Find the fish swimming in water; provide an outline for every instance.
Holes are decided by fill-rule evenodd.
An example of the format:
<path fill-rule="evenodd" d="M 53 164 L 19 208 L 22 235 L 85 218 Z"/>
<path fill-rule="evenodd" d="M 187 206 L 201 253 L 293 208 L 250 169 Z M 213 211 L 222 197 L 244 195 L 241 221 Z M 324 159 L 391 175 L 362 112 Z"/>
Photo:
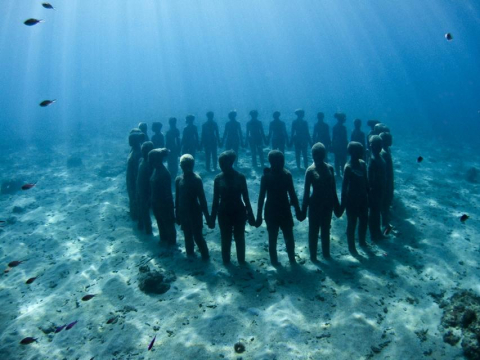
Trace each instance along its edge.
<path fill-rule="evenodd" d="M 94 295 L 90 295 L 90 294 L 88 295 L 84 295 L 86 296 L 82 297 L 82 301 L 87 301 L 93 298 L 94 297 L 96 296 Z"/>
<path fill-rule="evenodd" d="M 50 9 L 55 10 L 55 8 L 49 3 L 42 3 L 42 6 L 47 9 Z"/>
<path fill-rule="evenodd" d="M 35 281 L 37 277 L 31 277 L 33 278 L 29 278 L 26 282 L 26 284 L 31 284 Z"/>
<path fill-rule="evenodd" d="M 112 323 L 116 322 L 117 318 L 117 316 L 116 316 L 114 317 L 113 317 L 109 319 L 108 319 L 106 323 L 108 324 L 112 324 Z"/>
<path fill-rule="evenodd" d="M 6 221 L 0 220 L 0 227 L 4 226 L 6 223 Z"/>
<path fill-rule="evenodd" d="M 44 20 L 40 20 L 32 18 L 28 19 L 23 23 L 28 26 L 32 26 L 42 22 L 44 22 Z"/>
<path fill-rule="evenodd" d="M 66 323 L 65 325 L 57 327 L 54 332 L 54 333 L 58 333 L 62 331 L 67 325 Z"/>
<path fill-rule="evenodd" d="M 463 214 L 460 218 L 460 221 L 463 223 L 467 222 L 466 221 L 467 219 L 468 221 L 469 217 L 467 214 Z"/>
<path fill-rule="evenodd" d="M 36 186 L 36 183 L 29 183 L 24 185 L 20 188 L 23 190 L 28 190 Z"/>
<path fill-rule="evenodd" d="M 25 345 L 30 344 L 34 342 L 37 342 L 37 338 L 29 337 L 27 337 L 23 339 L 20 342 L 20 344 Z"/>
<path fill-rule="evenodd" d="M 445 34 L 445 38 L 448 42 L 449 41 L 453 40 L 453 37 L 451 33 L 447 33 Z"/>
<path fill-rule="evenodd" d="M 66 326 L 65 330 L 69 330 L 78 323 L 78 320 L 75 321 L 71 323 Z"/>
<path fill-rule="evenodd" d="M 417 162 L 420 163 L 424 160 L 422 156 L 420 156 L 417 158 Z"/>
<path fill-rule="evenodd" d="M 45 100 L 40 103 L 39 104 L 40 107 L 46 107 L 56 102 L 56 99 L 52 100 Z"/>
<path fill-rule="evenodd" d="M 150 343 L 148 347 L 148 351 L 150 351 L 152 348 L 156 339 L 156 334 Z"/>
<path fill-rule="evenodd" d="M 13 261 L 9 263 L 8 262 L 8 266 L 12 268 L 13 267 L 15 267 L 23 263 L 25 260 L 21 261 Z"/>

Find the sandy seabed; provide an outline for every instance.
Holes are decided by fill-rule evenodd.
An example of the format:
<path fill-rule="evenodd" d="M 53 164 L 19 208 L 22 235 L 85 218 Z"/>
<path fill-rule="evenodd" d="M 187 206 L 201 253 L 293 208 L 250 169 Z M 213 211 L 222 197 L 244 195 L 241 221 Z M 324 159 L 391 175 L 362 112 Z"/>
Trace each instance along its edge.
<path fill-rule="evenodd" d="M 182 232 L 178 232 L 176 249 L 161 248 L 158 241 L 158 231 L 154 225 L 154 236 L 143 235 L 129 218 L 125 182 L 125 164 L 129 149 L 120 140 L 100 139 L 78 147 L 54 146 L 50 149 L 31 147 L 2 156 L 0 170 L 2 181 L 39 182 L 33 189 L 0 196 L 0 218 L 7 222 L 0 230 L 0 262 L 3 267 L 0 282 L 0 359 L 357 359 L 463 359 L 460 343 L 454 346 L 444 343 L 441 322 L 443 311 L 439 304 L 461 289 L 469 289 L 480 295 L 479 270 L 479 185 L 464 180 L 467 169 L 480 166 L 466 155 L 478 152 L 468 148 L 447 150 L 434 142 L 397 141 L 393 149 L 396 183 L 392 222 L 396 230 L 387 241 L 372 243 L 355 258 L 348 253 L 345 234 L 346 217 L 332 221 L 332 260 L 310 263 L 307 242 L 308 221 L 295 224 L 297 266 L 290 267 L 281 234 L 278 249 L 281 266 L 275 269 L 269 262 L 266 228 L 246 228 L 247 266 L 238 266 L 233 245 L 231 266 L 225 267 L 221 262 L 219 230 L 203 229 L 212 256 L 210 262 L 186 258 Z M 173 271 L 176 278 L 169 291 L 161 295 L 146 295 L 138 286 L 139 268 L 146 263 L 153 270 Z M 261 173 L 249 167 L 249 155 L 243 151 L 239 165 L 246 176 L 255 214 Z M 203 171 L 203 156 L 200 152 L 196 169 L 203 178 L 208 203 L 211 207 L 214 174 Z M 293 171 L 297 194 L 302 198 L 303 172 Z M 69 156 L 81 157 L 83 166 L 67 168 Z M 5 274 L 6 264 L 15 260 L 27 260 Z M 54 333 L 55 327 L 78 321 L 72 329 Z M 27 345 L 19 344 L 24 337 L 38 338 L 37 342 Z M 245 352 L 239 354 L 233 349 L 236 342 L 244 343 Z M 293 152 L 287 152 L 288 167 L 294 167 Z M 463 225 L 458 218 L 465 212 L 471 218 Z M 89 302 L 80 300 L 87 294 L 96 294 Z M 156 341 L 151 351 L 146 350 L 155 335 Z M 31 277 L 38 277 L 30 286 L 24 282 Z M 420 165 L 416 160 L 420 154 L 426 159 Z"/>

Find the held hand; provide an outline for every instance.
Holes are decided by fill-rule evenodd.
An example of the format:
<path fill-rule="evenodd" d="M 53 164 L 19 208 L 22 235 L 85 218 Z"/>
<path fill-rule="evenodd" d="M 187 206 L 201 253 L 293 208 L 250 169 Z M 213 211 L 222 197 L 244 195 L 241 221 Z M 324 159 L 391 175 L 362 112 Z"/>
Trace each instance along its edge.
<path fill-rule="evenodd" d="M 257 218 L 255 225 L 256 228 L 259 228 L 262 224 L 263 220 L 261 215 L 258 215 Z"/>
<path fill-rule="evenodd" d="M 215 220 L 211 217 L 208 222 L 208 227 L 211 229 L 215 229 Z"/>
<path fill-rule="evenodd" d="M 175 221 L 177 225 L 181 225 L 181 221 L 179 217 L 177 215 L 175 218 Z"/>
<path fill-rule="evenodd" d="M 298 211 L 297 213 L 296 211 L 296 217 L 299 222 L 303 222 L 306 218 L 306 212 L 302 211 Z"/>
<path fill-rule="evenodd" d="M 254 216 L 252 215 L 254 214 L 247 214 L 248 222 L 248 223 L 250 226 L 254 226 L 256 225 L 256 221 Z"/>

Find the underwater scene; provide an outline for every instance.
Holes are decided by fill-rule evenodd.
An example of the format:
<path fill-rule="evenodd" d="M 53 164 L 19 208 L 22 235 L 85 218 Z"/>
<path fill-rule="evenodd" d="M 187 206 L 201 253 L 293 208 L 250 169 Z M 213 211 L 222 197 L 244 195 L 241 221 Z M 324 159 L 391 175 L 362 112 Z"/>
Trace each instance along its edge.
<path fill-rule="evenodd" d="M 2 0 L 0 24 L 0 359 L 96 359 L 229 359 L 238 360 L 345 359 L 480 359 L 480 2 L 472 0 L 141 0 L 55 0 L 51 2 Z"/>

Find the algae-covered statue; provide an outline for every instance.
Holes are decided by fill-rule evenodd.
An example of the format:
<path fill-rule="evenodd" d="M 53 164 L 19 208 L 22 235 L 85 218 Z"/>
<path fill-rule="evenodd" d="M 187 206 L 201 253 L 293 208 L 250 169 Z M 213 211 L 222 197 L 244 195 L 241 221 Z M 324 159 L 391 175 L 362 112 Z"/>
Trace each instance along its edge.
<path fill-rule="evenodd" d="M 131 151 L 127 159 L 127 164 L 126 179 L 127 191 L 129 199 L 129 203 L 130 215 L 133 221 L 138 219 L 138 208 L 136 192 L 136 185 L 138 170 L 139 162 L 142 156 L 141 149 L 141 145 L 144 141 L 144 136 L 143 132 L 139 129 L 132 129 L 129 135 L 129 144 L 131 147 Z"/>
<path fill-rule="evenodd" d="M 166 134 L 165 139 L 165 147 L 169 150 L 168 163 L 168 170 L 173 178 L 176 178 L 178 171 L 178 161 L 181 151 L 180 132 L 177 127 L 177 120 L 174 116 L 169 119 L 169 129 Z"/>
<path fill-rule="evenodd" d="M 368 226 L 368 176 L 366 163 L 363 161 L 364 149 L 362 145 L 358 142 L 350 142 L 347 148 L 350 155 L 350 160 L 345 167 L 342 187 L 341 200 L 341 214 L 346 208 L 347 220 L 347 228 L 346 232 L 349 251 L 353 254 L 357 253 L 355 242 L 355 232 L 358 220 L 358 234 L 360 246 L 366 246 L 366 234 Z"/>
<path fill-rule="evenodd" d="M 220 146 L 221 142 L 219 134 L 218 126 L 214 118 L 214 114 L 212 111 L 206 112 L 207 120 L 202 126 L 201 142 L 200 147 L 204 149 L 205 153 L 205 163 L 207 171 L 211 170 L 210 166 L 213 165 L 213 171 L 217 171 L 217 147 Z"/>
<path fill-rule="evenodd" d="M 340 207 L 336 191 L 335 177 L 333 167 L 325 162 L 326 150 L 323 144 L 317 142 L 312 148 L 312 155 L 314 163 L 306 170 L 304 192 L 302 207 L 302 212 L 300 220 L 304 219 L 308 209 L 309 227 L 309 243 L 310 257 L 313 262 L 317 262 L 318 235 L 321 230 L 322 255 L 326 259 L 330 259 L 330 230 L 333 210 L 339 217 Z"/>
<path fill-rule="evenodd" d="M 159 230 L 160 240 L 160 244 L 171 245 L 176 245 L 176 239 L 175 218 L 174 209 L 174 204 L 172 192 L 171 175 L 163 163 L 169 154 L 169 150 L 165 148 L 161 149 L 155 149 L 149 152 L 148 158 L 151 165 L 154 169 L 154 171 L 150 180 L 151 198 L 151 202 L 153 213 L 156 219 Z"/>
<path fill-rule="evenodd" d="M 333 115 L 337 121 L 337 124 L 333 126 L 332 133 L 332 151 L 334 155 L 335 159 L 335 172 L 337 176 L 343 175 L 343 171 L 347 160 L 347 149 L 348 143 L 346 126 L 345 128 L 344 124 L 346 121 L 346 115 L 342 113 L 337 113 Z"/>
<path fill-rule="evenodd" d="M 383 200 L 382 211 L 382 224 L 385 229 L 391 228 L 390 219 L 390 209 L 392 205 L 393 201 L 394 193 L 394 175 L 393 162 L 390 148 L 393 143 L 393 138 L 390 132 L 383 132 L 379 135 L 382 140 L 382 150 L 380 154 L 383 159 L 385 163 L 386 169 L 386 184 L 385 195 Z"/>
<path fill-rule="evenodd" d="M 183 174 L 177 177 L 175 183 L 176 190 L 175 195 L 176 220 L 178 225 L 180 225 L 184 233 L 186 252 L 187 256 L 194 256 L 194 243 L 196 243 L 203 259 L 205 260 L 209 258 L 209 251 L 202 233 L 204 215 L 207 223 L 210 221 L 207 204 L 201 177 L 193 172 L 195 161 L 193 156 L 189 154 L 184 154 L 180 159 L 180 164 Z"/>
<path fill-rule="evenodd" d="M 237 171 L 233 168 L 236 158 L 235 152 L 230 150 L 222 153 L 219 158 L 221 173 L 217 175 L 214 181 L 214 189 L 212 211 L 209 227 L 213 229 L 215 226 L 215 221 L 218 214 L 218 219 L 221 237 L 222 257 L 224 264 L 230 264 L 232 235 L 235 241 L 238 262 L 245 265 L 245 226 L 247 219 L 250 225 L 254 226 L 255 222 L 249 198 L 248 189 L 245 176 Z"/>
<path fill-rule="evenodd" d="M 269 133 L 267 139 L 267 144 L 271 142 L 271 150 L 278 150 L 285 154 L 285 147 L 289 142 L 285 122 L 279 119 L 281 114 L 278 110 L 273 113 L 273 119 L 270 123 L 269 128 Z"/>
<path fill-rule="evenodd" d="M 225 125 L 225 127 L 222 141 L 222 145 L 224 145 L 226 150 L 233 150 L 237 155 L 239 150 L 240 146 L 244 146 L 243 142 L 243 138 L 240 123 L 236 119 L 238 113 L 234 110 L 229 112 L 228 116 L 229 120 Z"/>
<path fill-rule="evenodd" d="M 305 112 L 301 109 L 297 109 L 294 114 L 298 117 L 292 122 L 291 137 L 290 146 L 294 145 L 295 151 L 296 163 L 298 170 L 300 167 L 301 155 L 303 158 L 305 169 L 308 167 L 309 160 L 308 159 L 308 146 L 313 144 L 309 132 L 308 123 L 304 120 Z"/>
<path fill-rule="evenodd" d="M 138 209 L 138 226 L 139 230 L 144 230 L 147 235 L 152 235 L 152 226 L 150 214 L 150 179 L 153 172 L 153 168 L 148 160 L 148 153 L 154 149 L 154 142 L 148 141 L 143 143 L 141 147 L 142 157 L 140 161 L 137 178 L 136 186 Z"/>
<path fill-rule="evenodd" d="M 263 126 L 260 120 L 258 120 L 258 111 L 252 110 L 250 112 L 251 120 L 247 122 L 246 129 L 246 138 L 245 142 L 250 145 L 251 154 L 252 158 L 252 166 L 257 168 L 257 156 L 258 156 L 262 169 L 264 166 L 264 155 L 263 153 L 264 143 L 266 143 L 266 138 L 264 133 Z"/>
<path fill-rule="evenodd" d="M 314 144 L 318 143 L 322 143 L 325 147 L 326 153 L 325 161 L 328 161 L 328 153 L 331 148 L 331 141 L 329 125 L 326 123 L 324 121 L 325 116 L 323 112 L 317 112 L 317 122 L 314 126 L 312 138 Z"/>
<path fill-rule="evenodd" d="M 272 150 L 268 155 L 268 159 L 270 163 L 271 167 L 264 170 L 264 174 L 261 180 L 261 185 L 258 203 L 256 226 L 259 227 L 262 222 L 262 213 L 266 195 L 267 199 L 265 205 L 265 220 L 269 237 L 269 252 L 272 265 L 278 265 L 277 248 L 277 239 L 280 228 L 282 231 L 288 256 L 290 262 L 295 264 L 295 246 L 293 230 L 294 223 L 290 207 L 293 205 L 297 215 L 301 212 L 298 199 L 294 188 L 293 179 L 291 173 L 284 168 L 285 161 L 283 153 L 277 150 Z"/>
<path fill-rule="evenodd" d="M 383 143 L 381 138 L 377 135 L 372 135 L 370 139 L 371 158 L 368 167 L 369 193 L 369 207 L 370 211 L 369 216 L 369 227 L 372 240 L 380 240 L 385 238 L 381 231 L 381 212 L 386 190 L 386 166 L 385 162 L 380 154 L 382 150 Z"/>
<path fill-rule="evenodd" d="M 154 145 L 154 148 L 164 148 L 165 146 L 165 141 L 163 133 L 161 132 L 163 127 L 162 123 L 158 122 L 153 122 L 152 125 L 152 131 L 155 133 L 152 136 L 151 140 Z"/>
<path fill-rule="evenodd" d="M 187 115 L 186 120 L 187 126 L 183 129 L 182 144 L 182 154 L 191 154 L 195 159 L 196 152 L 199 146 L 199 142 L 198 131 L 196 125 L 194 125 L 195 115 Z"/>

